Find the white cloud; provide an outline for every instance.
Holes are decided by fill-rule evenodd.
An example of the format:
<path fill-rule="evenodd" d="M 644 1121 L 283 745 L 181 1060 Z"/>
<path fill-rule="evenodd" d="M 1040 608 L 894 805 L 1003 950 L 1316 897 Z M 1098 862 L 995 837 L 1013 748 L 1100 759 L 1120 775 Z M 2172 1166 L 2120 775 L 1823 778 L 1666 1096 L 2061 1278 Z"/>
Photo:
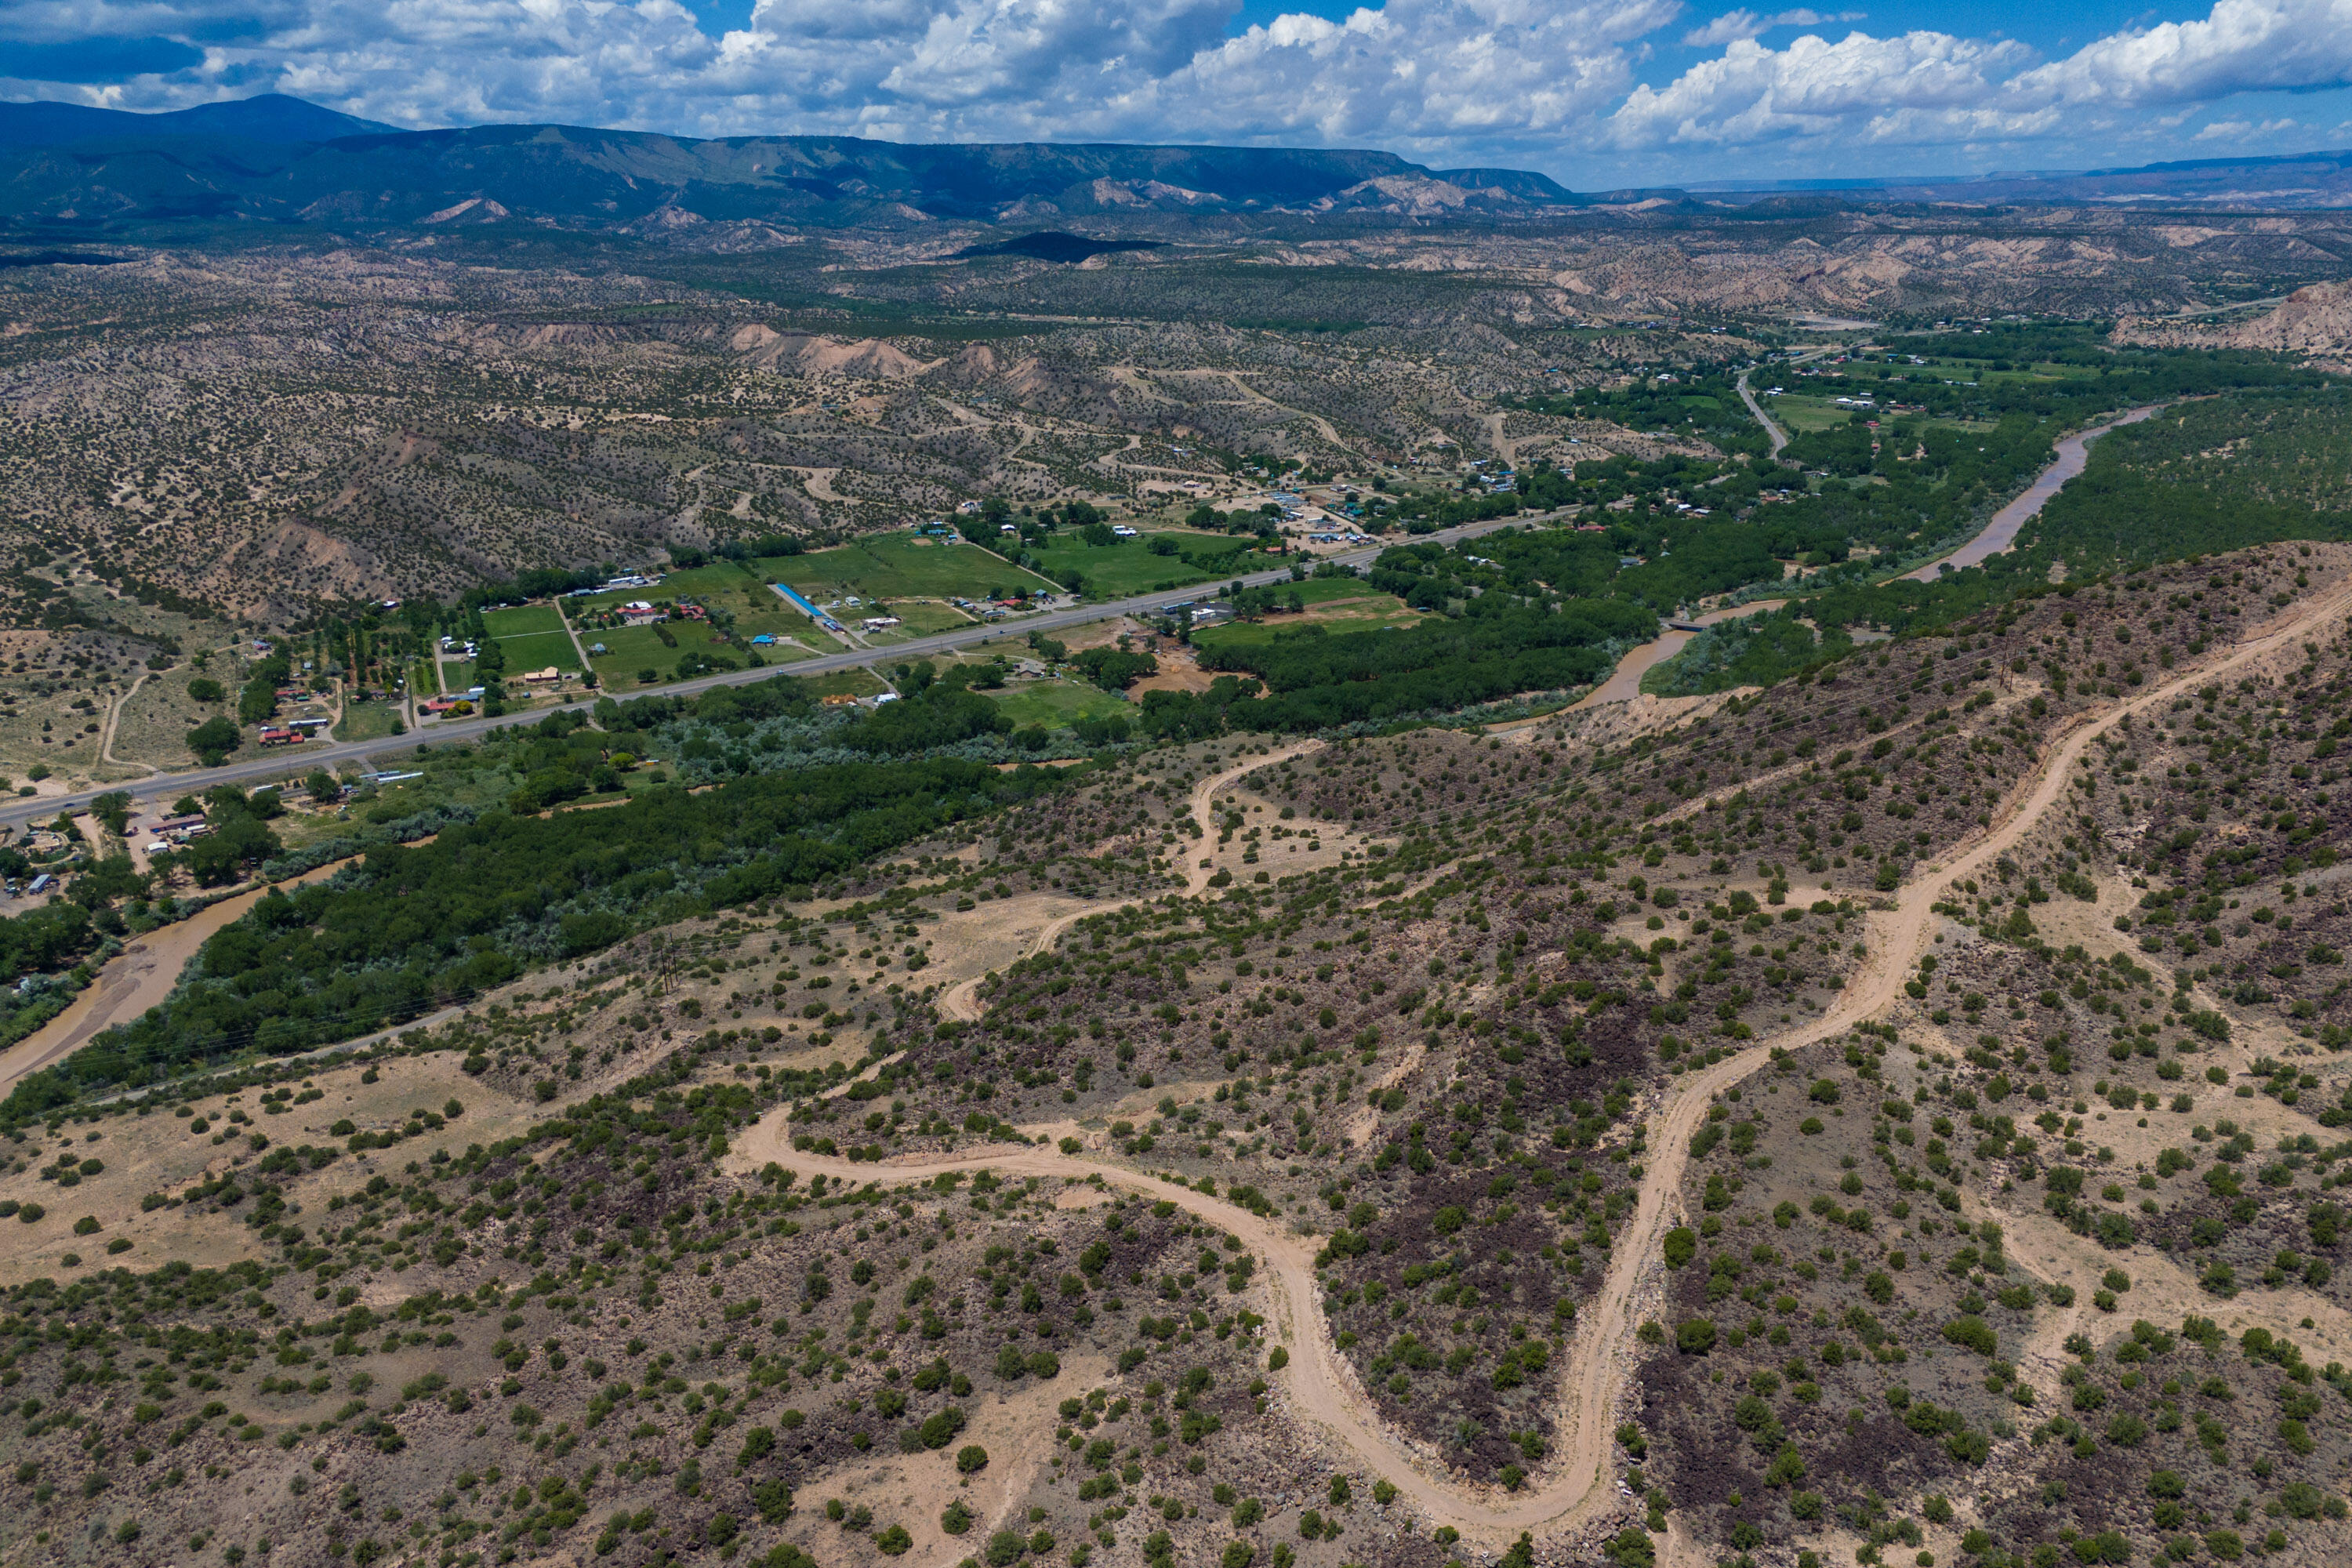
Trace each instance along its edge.
<path fill-rule="evenodd" d="M 677 0 L 402 0 L 390 6 L 342 6 L 314 1 L 34 0 L 0 21 L 0 41 L 42 29 L 184 36 L 244 16 L 243 35 L 211 47 L 205 66 L 176 77 L 138 80 L 115 100 L 161 108 L 274 88 L 395 124 L 550 120 L 716 134 L 795 131 L 940 140 L 1076 139 L 1344 142 L 1440 157 L 1468 143 L 1546 144 L 1591 131 L 1633 85 L 1633 45 L 1678 16 L 1683 0 L 1387 0 L 1337 21 L 1293 14 L 1226 37 L 1234 0 L 759 0 L 745 28 L 708 38 Z M 99 98 L 92 89 L 0 81 L 3 95 Z"/>
<path fill-rule="evenodd" d="M 1779 160 L 1775 173 L 1833 151 L 1849 169 L 1874 147 L 2162 144 L 2225 142 L 2242 121 L 2252 134 L 2284 135 L 2242 104 L 2199 132 L 2210 106 L 2242 94 L 2319 89 L 2352 81 L 2352 0 L 2212 0 L 2205 16 L 2116 32 L 2046 62 L 2016 43 L 1924 30 L 1881 37 L 1846 26 L 1864 14 L 1737 7 L 1679 34 L 1687 47 L 1717 52 L 1659 85 L 1638 84 L 1637 68 L 1684 14 L 1684 0 L 1386 0 L 1334 19 L 1296 13 L 1228 37 L 1235 0 L 760 0 L 745 26 L 713 38 L 680 0 L 395 0 L 370 6 L 310 0 L 16 0 L 0 10 L 0 47 L 103 38 L 176 40 L 205 51 L 202 66 L 98 87 L 0 79 L 0 97 L 62 97 L 157 109 L 275 89 L 401 125 L 553 121 L 709 134 L 829 132 L 911 140 L 1118 140 L 1377 146 L 1435 163 L 1520 162 L 1589 186 L 1622 182 L 1628 158 L 1667 170 Z M 1781 26 L 1808 29 L 1778 49 L 1759 40 Z"/>
<path fill-rule="evenodd" d="M 2242 91 L 2316 89 L 2352 83 L 2352 0 L 2217 0 L 2206 19 L 2158 26 L 2097 39 L 2070 57 L 2023 73 L 2010 87 L 2018 99 L 2076 105 L 2133 106 L 2211 100 Z"/>
<path fill-rule="evenodd" d="M 2321 90 L 2352 84 L 2352 0 L 2216 0 L 2205 18 L 2124 31 L 2098 38 L 2062 59 L 2042 62 L 2021 45 L 1926 31 L 1881 39 L 1857 31 L 1836 44 L 1809 34 L 1776 51 L 1753 41 L 1773 19 L 1745 10 L 1732 12 L 1688 37 L 1724 39 L 1724 54 L 1690 68 L 1664 87 L 1637 87 L 1609 120 L 1612 140 L 1626 150 L 1752 144 L 1772 141 L 1828 145 L 1979 144 L 2065 137 L 2097 147 L 2179 128 L 2188 109 L 2248 92 Z M 2232 119 L 2197 135 L 2207 142 L 2239 135 Z M 2244 120 L 2245 133 L 2270 134 L 2276 125 Z"/>
<path fill-rule="evenodd" d="M 1864 20 L 1867 13 L 1855 11 L 1824 14 L 1802 8 L 1766 16 L 1743 8 L 1726 13 L 1705 26 L 1685 34 L 1680 41 L 1686 47 L 1713 47 L 1738 40 L 1751 39 L 1780 26 L 1810 26 Z"/>
<path fill-rule="evenodd" d="M 2301 122 L 2289 119 L 2274 119 L 2258 124 L 2247 119 L 2231 119 L 2208 123 L 2191 137 L 2194 142 L 2223 141 L 2241 142 L 2304 129 Z"/>
<path fill-rule="evenodd" d="M 1938 33 L 1915 32 L 1882 40 L 1856 31 L 1837 44 L 1806 34 L 1777 52 L 1747 39 L 1732 42 L 1722 58 L 1696 66 L 1662 89 L 1638 86 L 1611 120 L 1612 134 L 1622 147 L 1752 142 L 1847 131 L 1878 139 L 1918 140 L 1918 116 L 1934 126 L 1960 129 L 1953 138 L 2000 133 L 1981 121 L 1982 106 L 2001 77 L 2028 57 L 2020 45 L 1967 40 Z"/>

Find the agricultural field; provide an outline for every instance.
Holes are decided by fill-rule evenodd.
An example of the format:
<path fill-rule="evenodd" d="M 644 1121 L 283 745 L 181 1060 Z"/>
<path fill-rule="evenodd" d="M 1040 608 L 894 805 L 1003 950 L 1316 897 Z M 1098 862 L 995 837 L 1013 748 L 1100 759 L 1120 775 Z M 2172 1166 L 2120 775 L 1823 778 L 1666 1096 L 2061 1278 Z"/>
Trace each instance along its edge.
<path fill-rule="evenodd" d="M 483 620 L 489 636 L 501 640 L 531 635 L 561 633 L 563 628 L 562 617 L 555 606 L 551 605 L 535 604 L 495 609 L 484 612 Z"/>
<path fill-rule="evenodd" d="M 1229 577 L 1241 572 L 1258 570 L 1265 557 L 1215 571 L 1187 563 L 1181 553 L 1223 555 L 1237 543 L 1234 536 L 1181 530 L 1140 531 L 1138 536 L 1099 547 L 1090 546 L 1066 530 L 1031 544 L 1027 550 L 1049 576 L 1074 570 L 1082 575 L 1087 598 L 1116 598 Z M 1174 545 L 1178 553 L 1152 554 L 1150 546 L 1160 540 Z"/>
<path fill-rule="evenodd" d="M 992 590 L 1059 591 L 1056 585 L 961 539 L 934 541 L 896 531 L 801 556 L 757 563 L 772 581 L 783 581 L 820 606 L 846 595 L 866 601 L 920 598 L 981 597 Z"/>
<path fill-rule="evenodd" d="M 1035 724 L 1050 731 L 1067 727 L 1083 719 L 1108 717 L 1116 714 L 1132 714 L 1132 705 L 1123 697 L 1082 681 L 1050 678 L 1016 682 L 1003 691 L 990 694 L 1006 718 L 1019 728 Z"/>
<path fill-rule="evenodd" d="M 577 670 L 581 660 L 569 633 L 559 629 L 496 637 L 505 658 L 504 675 L 511 681 L 522 674 L 552 666 L 560 669 Z"/>
<path fill-rule="evenodd" d="M 915 600 L 899 600 L 871 607 L 875 613 L 899 617 L 901 626 L 877 632 L 858 632 L 861 638 L 869 645 L 883 647 L 980 624 L 971 616 L 946 603 Z M 801 624 L 810 626 L 803 616 Z"/>
<path fill-rule="evenodd" d="M 819 673 L 805 678 L 800 684 L 809 695 L 820 699 L 830 696 L 875 697 L 891 689 L 887 684 L 870 670 L 861 667 Z"/>
<path fill-rule="evenodd" d="M 1196 647 L 1212 649 L 1269 642 L 1317 626 L 1334 633 L 1412 626 L 1427 619 L 1424 613 L 1410 609 L 1393 595 L 1373 592 L 1358 582 L 1325 579 L 1295 585 L 1307 607 L 1303 613 L 1269 614 L 1261 621 L 1237 621 L 1194 631 L 1192 640 Z M 1278 586 L 1272 592 L 1286 603 L 1293 589 Z"/>
<path fill-rule="evenodd" d="M 653 669 L 660 679 L 666 679 L 686 651 L 719 647 L 712 628 L 699 623 L 681 622 L 581 633 L 583 641 L 591 650 L 591 664 L 605 689 L 621 689 L 633 685 L 653 684 L 644 679 L 641 672 Z M 600 656 L 592 650 L 600 644 L 608 650 Z M 662 639 L 666 631 L 671 641 Z"/>

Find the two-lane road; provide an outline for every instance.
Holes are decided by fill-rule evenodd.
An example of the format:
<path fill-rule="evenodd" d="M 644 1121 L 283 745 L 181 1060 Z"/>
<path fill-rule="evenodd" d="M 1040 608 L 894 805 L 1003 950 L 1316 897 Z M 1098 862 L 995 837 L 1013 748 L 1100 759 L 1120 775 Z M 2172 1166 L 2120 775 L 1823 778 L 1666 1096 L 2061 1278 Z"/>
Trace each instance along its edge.
<path fill-rule="evenodd" d="M 103 793 L 125 789 L 142 798 L 173 798 L 225 783 L 249 784 L 296 777 L 312 769 L 395 755 L 419 746 L 472 741 L 510 726 L 537 723 L 553 712 L 585 710 L 592 700 L 555 707 L 446 721 L 396 738 L 316 744 L 236 760 L 218 768 L 191 770 L 65 794 L 0 801 L 0 825 L 15 826 L 86 805 Z M 924 657 L 1033 632 L 1050 633 L 1120 616 L 1153 614 L 1168 605 L 1214 593 L 1223 584 L 1208 584 L 1056 610 L 999 626 L 978 626 L 917 638 L 882 649 L 859 649 L 797 662 L 698 678 L 633 695 L 691 696 L 709 689 L 767 680 L 780 675 L 800 677 Z M 1556 513 L 1534 513 L 1483 521 L 1439 531 L 1411 542 L 1449 543 L 1509 528 L 1549 521 Z M 1389 541 L 1318 559 L 1354 567 L 1368 563 L 1389 545 Z M 1288 565 L 1240 577 L 1246 587 L 1288 581 Z"/>

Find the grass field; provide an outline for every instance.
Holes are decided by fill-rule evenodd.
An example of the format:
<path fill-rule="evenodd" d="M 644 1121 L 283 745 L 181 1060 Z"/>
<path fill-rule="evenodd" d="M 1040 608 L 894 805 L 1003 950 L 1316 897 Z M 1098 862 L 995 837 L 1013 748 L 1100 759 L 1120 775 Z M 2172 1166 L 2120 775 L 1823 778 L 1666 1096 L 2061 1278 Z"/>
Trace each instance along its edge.
<path fill-rule="evenodd" d="M 1082 682 L 1054 679 L 1022 683 L 1001 693 L 990 693 L 1006 717 L 1019 728 L 1036 723 L 1049 730 L 1067 727 L 1080 719 L 1121 714 L 1132 715 L 1135 708 L 1123 698 Z"/>
<path fill-rule="evenodd" d="M 506 659 L 506 672 L 510 678 L 551 666 L 568 670 L 579 669 L 580 659 L 568 633 L 558 629 L 515 636 L 501 636 L 496 638 Z"/>
<path fill-rule="evenodd" d="M 810 695 L 819 698 L 831 695 L 876 696 L 890 689 L 887 684 L 865 668 L 853 668 L 848 669 L 827 672 L 807 678 L 801 683 Z"/>
<path fill-rule="evenodd" d="M 445 662 L 442 672 L 445 694 L 461 696 L 480 681 L 471 660 Z"/>
<path fill-rule="evenodd" d="M 651 668 L 666 677 L 688 649 L 709 646 L 709 630 L 693 623 L 678 623 L 661 628 L 669 630 L 678 645 L 674 648 L 664 643 L 654 626 L 622 627 L 582 634 L 583 643 L 592 648 L 601 643 L 608 652 L 590 655 L 592 666 L 606 689 L 617 689 L 639 683 L 639 671 Z"/>
<path fill-rule="evenodd" d="M 1050 574 L 1074 569 L 1083 575 L 1087 597 L 1114 598 L 1230 577 L 1258 567 L 1241 563 L 1225 572 L 1204 571 L 1186 564 L 1178 555 L 1152 555 L 1147 547 L 1152 539 L 1167 538 L 1181 549 L 1202 552 L 1223 552 L 1237 542 L 1231 536 L 1175 530 L 1147 531 L 1106 547 L 1089 547 L 1073 534 L 1059 534 L 1031 549 Z"/>
<path fill-rule="evenodd" d="M 1306 616 L 1280 614 L 1257 623 L 1235 622 L 1194 632 L 1194 645 L 1211 648 L 1261 644 L 1298 634 L 1308 626 L 1319 626 L 1328 633 L 1354 632 L 1387 626 L 1410 627 L 1427 618 L 1391 595 L 1370 593 L 1365 586 L 1329 579 L 1320 584 L 1298 584 L 1311 611 Z M 1328 591 L 1320 597 L 1303 591 L 1318 586 Z M 1338 596 L 1328 595 L 1330 588 L 1341 591 Z"/>
<path fill-rule="evenodd" d="M 767 581 L 783 581 L 820 605 L 845 595 L 871 599 L 978 597 L 990 589 L 1055 589 L 1055 585 L 961 539 L 951 542 L 919 540 L 911 534 L 893 533 L 796 557 L 754 563 L 771 570 Z"/>
<path fill-rule="evenodd" d="M 1846 424 L 1854 409 L 1837 407 L 1832 400 L 1838 393 L 1824 398 L 1790 394 L 1780 397 L 1759 399 L 1773 419 L 1791 434 L 1807 434 Z"/>
<path fill-rule="evenodd" d="M 616 692 L 671 679 L 680 658 L 696 650 L 707 650 L 714 658 L 744 668 L 753 652 L 771 666 L 787 665 L 840 649 L 841 644 L 817 631 L 806 618 L 795 613 L 776 626 L 777 633 L 796 637 L 807 647 L 780 644 L 754 650 L 747 646 L 749 616 L 738 621 L 736 644 L 720 644 L 712 628 L 702 623 L 685 621 L 665 623 L 663 626 L 676 641 L 675 648 L 664 643 L 654 626 L 623 627 L 581 634 L 583 642 L 592 648 L 600 644 L 609 651 L 602 655 L 591 654 L 590 664 L 605 688 Z M 640 680 L 642 671 L 655 670 L 658 680 L 650 683 Z"/>
<path fill-rule="evenodd" d="M 385 702 L 352 702 L 345 703 L 343 720 L 334 727 L 332 733 L 336 741 L 363 741 L 385 738 L 400 732 L 402 724 L 400 704 Z"/>
<path fill-rule="evenodd" d="M 487 611 L 483 617 L 488 635 L 499 639 L 534 634 L 561 633 L 563 622 L 555 607 L 546 605 L 534 605 L 520 607 Z"/>
<path fill-rule="evenodd" d="M 564 601 L 567 611 L 576 617 L 588 611 L 607 609 L 633 602 L 677 601 L 683 598 L 703 600 L 755 586 L 772 579 L 763 574 L 764 563 L 723 561 L 693 569 L 671 573 L 653 587 L 610 590 Z"/>
<path fill-rule="evenodd" d="M 889 604 L 887 612 L 902 619 L 901 626 L 863 636 L 869 644 L 881 647 L 979 624 L 950 605 L 919 601 L 897 601 Z"/>
<path fill-rule="evenodd" d="M 1308 606 L 1351 601 L 1384 601 L 1392 605 L 1401 604 L 1391 595 L 1376 593 L 1361 579 L 1350 577 L 1316 578 L 1285 586 L 1277 586 L 1277 592 L 1286 596 L 1295 591 Z"/>

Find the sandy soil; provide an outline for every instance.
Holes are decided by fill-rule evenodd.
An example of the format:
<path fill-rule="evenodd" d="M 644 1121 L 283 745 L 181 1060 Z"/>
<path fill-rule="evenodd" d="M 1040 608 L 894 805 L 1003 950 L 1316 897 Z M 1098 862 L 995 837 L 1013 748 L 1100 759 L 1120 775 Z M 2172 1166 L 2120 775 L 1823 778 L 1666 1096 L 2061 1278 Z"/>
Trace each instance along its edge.
<path fill-rule="evenodd" d="M 1688 631 L 1669 629 L 1652 641 L 1625 653 L 1607 680 L 1567 711 L 1632 701 L 1640 697 L 1640 683 L 1650 669 L 1678 654 L 1697 634 Z M 1786 600 L 1760 600 L 1710 612 L 1694 618 L 1696 625 L 1707 626 L 1780 607 Z"/>
<path fill-rule="evenodd" d="M 341 1146 L 328 1128 L 342 1117 L 367 1130 L 392 1126 L 420 1107 L 440 1112 L 452 1097 L 461 1101 L 465 1112 L 439 1131 L 364 1155 L 344 1157 L 289 1184 L 288 1202 L 323 1215 L 325 1198 L 381 1168 L 395 1171 L 442 1148 L 455 1152 L 516 1132 L 535 1119 L 534 1108 L 463 1073 L 457 1052 L 377 1062 L 377 1083 L 360 1082 L 366 1067 L 353 1062 L 322 1069 L 308 1080 L 323 1097 L 275 1116 L 261 1112 L 258 1089 L 193 1103 L 192 1119 L 163 1113 L 107 1120 L 96 1132 L 69 1125 L 54 1141 L 35 1128 L 22 1145 L 2 1145 L 24 1168 L 0 1171 L 0 1197 L 40 1204 L 47 1213 L 31 1227 L 6 1221 L 13 1247 L 0 1258 L 0 1286 L 70 1273 L 60 1259 L 72 1251 L 90 1268 L 114 1262 L 150 1268 L 169 1258 L 211 1268 L 263 1252 L 239 1212 L 198 1213 L 181 1206 L 142 1211 L 142 1199 L 150 1193 L 173 1194 L 260 1158 L 247 1140 L 257 1132 L 277 1144 Z M 36 1172 L 70 1148 L 76 1158 L 99 1158 L 106 1169 L 68 1189 L 41 1180 Z M 85 1215 L 100 1221 L 100 1233 L 76 1238 L 69 1228 Z M 382 1283 L 393 1300 L 407 1294 L 406 1285 L 385 1275 Z M 117 1258 L 105 1252 L 110 1240 L 131 1240 L 133 1249 Z M 211 1123 L 205 1134 L 191 1131 L 198 1118 Z M 233 1110 L 250 1118 L 241 1124 L 226 1120 Z"/>
<path fill-rule="evenodd" d="M 1064 1360 L 1058 1377 L 963 1402 L 970 1423 L 946 1451 L 912 1454 L 880 1452 L 810 1475 L 794 1487 L 801 1505 L 785 1534 L 824 1561 L 839 1536 L 839 1527 L 826 1521 L 821 1501 L 832 1498 L 871 1508 L 877 1527 L 898 1522 L 914 1537 L 916 1546 L 898 1561 L 908 1568 L 953 1568 L 1001 1529 L 1026 1529 L 1025 1519 L 1017 1517 L 1055 1449 L 1053 1411 L 1062 1399 L 1104 1384 L 1113 1370 L 1107 1357 L 1077 1355 Z M 950 1501 L 959 1498 L 976 1517 L 966 1533 L 951 1537 L 941 1529 L 939 1518 Z M 964 1479 L 955 1471 L 954 1451 L 973 1443 L 986 1449 L 990 1463 L 979 1474 Z"/>

